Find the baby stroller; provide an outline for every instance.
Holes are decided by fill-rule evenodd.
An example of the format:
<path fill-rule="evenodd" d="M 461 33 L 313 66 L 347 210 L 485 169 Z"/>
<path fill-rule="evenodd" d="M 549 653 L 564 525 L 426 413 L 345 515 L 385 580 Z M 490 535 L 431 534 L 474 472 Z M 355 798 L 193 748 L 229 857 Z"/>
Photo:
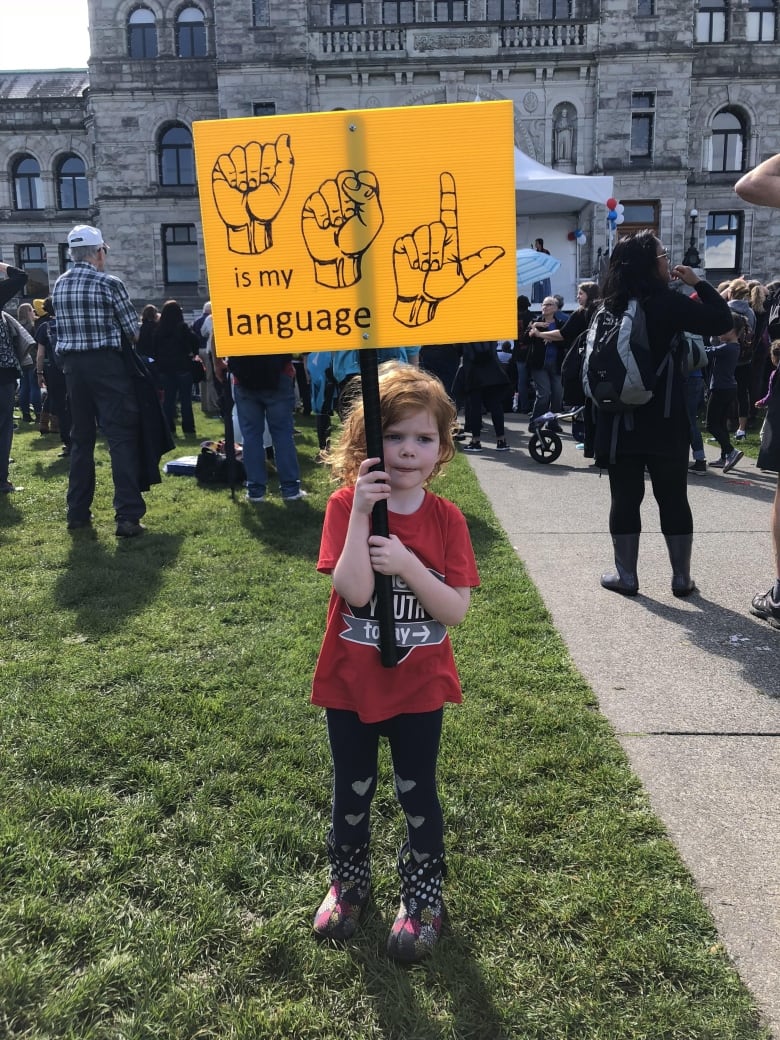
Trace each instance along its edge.
<path fill-rule="evenodd" d="M 572 419 L 572 435 L 579 441 L 585 437 L 584 413 L 585 405 L 581 405 L 575 408 L 562 412 L 547 412 L 532 420 L 529 424 L 529 431 L 532 435 L 528 445 L 529 454 L 537 463 L 548 464 L 558 459 L 562 451 L 562 442 L 560 434 L 556 430 L 547 428 L 548 422 L 557 424 L 560 419 Z"/>

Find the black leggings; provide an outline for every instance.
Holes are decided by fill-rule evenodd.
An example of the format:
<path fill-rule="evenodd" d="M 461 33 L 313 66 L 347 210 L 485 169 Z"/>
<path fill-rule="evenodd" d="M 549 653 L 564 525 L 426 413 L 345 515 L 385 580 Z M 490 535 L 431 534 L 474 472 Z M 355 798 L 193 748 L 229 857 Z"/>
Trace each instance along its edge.
<path fill-rule="evenodd" d="M 393 763 L 395 794 L 406 816 L 409 845 L 415 852 L 436 855 L 443 852 L 443 818 L 436 785 L 436 769 L 443 717 L 442 709 L 424 713 L 399 715 L 379 723 L 362 723 L 355 712 L 330 708 L 325 711 L 334 770 L 332 825 L 336 845 L 354 847 L 369 840 L 371 803 L 377 784 L 378 750 L 380 736 L 388 738 Z"/>
<path fill-rule="evenodd" d="M 611 495 L 609 526 L 611 535 L 640 533 L 641 529 L 640 507 L 645 493 L 645 466 L 649 472 L 654 496 L 658 504 L 662 531 L 664 535 L 690 534 L 693 530 L 692 516 L 687 496 L 687 453 L 678 457 L 650 455 L 633 455 L 621 457 L 608 467 Z"/>

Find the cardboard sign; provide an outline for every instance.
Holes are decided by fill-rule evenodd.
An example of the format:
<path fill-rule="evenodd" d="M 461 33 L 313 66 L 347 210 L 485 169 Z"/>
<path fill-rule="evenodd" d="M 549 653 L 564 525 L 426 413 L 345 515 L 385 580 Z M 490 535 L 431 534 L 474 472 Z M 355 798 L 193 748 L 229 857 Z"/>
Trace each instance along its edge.
<path fill-rule="evenodd" d="M 515 201 L 512 102 L 502 101 L 196 122 L 193 127 L 204 239 L 217 349 L 221 356 L 407 346 L 507 338 L 516 336 Z"/>

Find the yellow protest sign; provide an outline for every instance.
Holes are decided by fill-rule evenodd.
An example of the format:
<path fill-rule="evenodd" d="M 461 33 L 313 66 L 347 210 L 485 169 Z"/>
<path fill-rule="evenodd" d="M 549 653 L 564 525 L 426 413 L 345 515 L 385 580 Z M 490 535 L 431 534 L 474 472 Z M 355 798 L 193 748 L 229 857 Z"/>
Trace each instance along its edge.
<path fill-rule="evenodd" d="M 515 204 L 512 102 L 502 101 L 196 122 L 193 126 L 205 248 L 217 350 L 226 355 L 408 346 L 515 337 L 516 331 Z"/>

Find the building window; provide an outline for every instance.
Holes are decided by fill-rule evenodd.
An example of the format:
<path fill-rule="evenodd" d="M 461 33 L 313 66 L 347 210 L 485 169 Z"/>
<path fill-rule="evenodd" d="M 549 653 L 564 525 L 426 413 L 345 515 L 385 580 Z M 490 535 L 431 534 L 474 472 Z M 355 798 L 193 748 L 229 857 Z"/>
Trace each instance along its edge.
<path fill-rule="evenodd" d="M 704 264 L 707 271 L 734 271 L 738 269 L 741 243 L 741 226 L 742 214 L 738 212 L 713 212 L 708 215 L 705 233 L 705 251 Z"/>
<path fill-rule="evenodd" d="M 487 20 L 496 21 L 512 22 L 519 21 L 521 16 L 520 7 L 520 0 L 487 0 Z"/>
<path fill-rule="evenodd" d="M 252 107 L 252 112 L 253 116 L 268 116 L 276 114 L 276 103 L 272 101 L 264 101 L 262 102 L 253 102 Z"/>
<path fill-rule="evenodd" d="M 167 225 L 162 226 L 163 248 L 163 262 L 164 280 L 167 284 L 198 283 L 198 255 L 195 225 L 191 224 Z"/>
<path fill-rule="evenodd" d="M 67 243 L 58 245 L 59 268 L 59 272 L 63 273 L 74 265 L 74 262 L 71 257 L 68 245 Z"/>
<path fill-rule="evenodd" d="M 176 48 L 178 57 L 183 58 L 204 57 L 207 53 L 206 31 L 203 13 L 197 7 L 186 7 L 178 14 L 176 22 Z"/>
<path fill-rule="evenodd" d="M 745 140 L 746 136 L 743 124 L 739 117 L 731 111 L 722 111 L 715 116 L 712 126 L 712 172 L 735 172 L 742 171 L 744 167 Z"/>
<path fill-rule="evenodd" d="M 43 200 L 40 165 L 32 156 L 26 155 L 17 160 L 13 168 L 14 205 L 17 210 L 36 210 L 43 209 Z"/>
<path fill-rule="evenodd" d="M 749 0 L 747 16 L 746 33 L 747 40 L 751 42 L 774 42 L 776 37 L 776 0 Z"/>
<path fill-rule="evenodd" d="M 415 22 L 415 5 L 414 0 L 385 0 L 382 4 L 382 23 L 386 25 L 391 25 L 411 23 Z"/>
<path fill-rule="evenodd" d="M 143 59 L 156 58 L 158 54 L 157 33 L 154 15 L 149 9 L 141 7 L 133 11 L 128 20 L 128 56 L 135 59 Z"/>
<path fill-rule="evenodd" d="M 647 228 L 657 233 L 659 228 L 659 203 L 653 200 L 641 201 L 635 200 L 624 202 L 623 223 L 617 227 L 617 237 L 621 238 Z"/>
<path fill-rule="evenodd" d="M 330 9 L 330 24 L 334 26 L 351 25 L 363 25 L 363 7 L 362 2 L 356 2 L 356 0 L 331 0 Z"/>
<path fill-rule="evenodd" d="M 89 197 L 85 163 L 79 156 L 70 155 L 65 157 L 59 162 L 56 175 L 57 203 L 58 208 L 63 210 L 86 209 L 89 205 Z"/>
<path fill-rule="evenodd" d="M 252 25 L 255 27 L 266 27 L 270 26 L 270 17 L 268 5 L 268 0 L 252 0 Z"/>
<path fill-rule="evenodd" d="M 637 5 L 637 15 L 640 17 L 651 17 L 655 15 L 655 0 L 638 0 Z"/>
<path fill-rule="evenodd" d="M 18 254 L 17 266 L 27 272 L 42 270 L 46 271 L 46 252 L 44 244 L 25 244 L 17 246 L 17 256 Z"/>
<path fill-rule="evenodd" d="M 156 58 L 158 54 L 157 35 L 156 24 L 154 14 L 148 8 L 138 8 L 131 13 L 128 22 L 128 56 L 137 59 Z"/>
<path fill-rule="evenodd" d="M 434 0 L 433 5 L 433 20 L 436 22 L 463 22 L 468 20 L 468 0 Z"/>
<path fill-rule="evenodd" d="M 728 5 L 727 0 L 700 0 L 696 23 L 696 41 L 700 43 L 716 43 L 725 42 L 727 38 L 727 27 Z"/>
<path fill-rule="evenodd" d="M 160 184 L 164 186 L 191 186 L 195 184 L 195 174 L 193 144 L 192 135 L 189 129 L 183 126 L 173 126 L 163 132 L 160 138 L 158 159 Z"/>
<path fill-rule="evenodd" d="M 632 165 L 648 165 L 652 162 L 653 154 L 654 121 L 655 103 L 655 94 L 651 92 L 641 93 L 632 93 L 631 102 L 631 130 L 630 159 Z"/>
<path fill-rule="evenodd" d="M 571 0 L 539 0 L 539 20 L 566 20 L 571 18 L 572 14 L 572 7 Z"/>

